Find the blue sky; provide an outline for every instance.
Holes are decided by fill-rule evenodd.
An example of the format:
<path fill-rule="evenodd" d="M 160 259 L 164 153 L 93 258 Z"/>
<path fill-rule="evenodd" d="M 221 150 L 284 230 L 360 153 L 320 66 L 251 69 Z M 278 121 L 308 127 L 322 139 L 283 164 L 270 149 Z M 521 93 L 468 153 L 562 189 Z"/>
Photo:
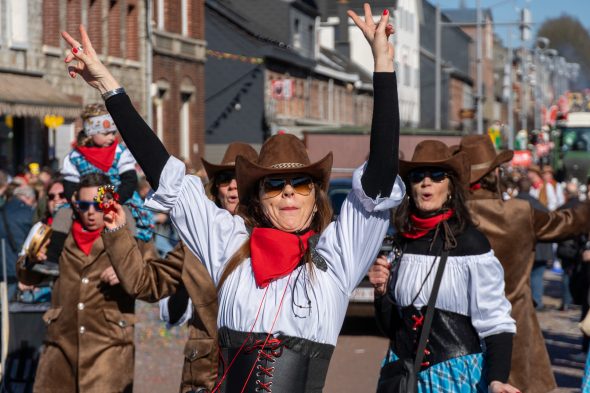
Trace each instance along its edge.
<path fill-rule="evenodd" d="M 509 22 L 518 20 L 519 16 L 518 10 L 526 6 L 531 11 L 534 24 L 532 37 L 536 36 L 536 31 L 544 20 L 558 17 L 564 14 L 577 17 L 584 26 L 589 30 L 590 24 L 588 18 L 590 15 L 590 0 L 481 0 L 482 7 L 486 8 L 491 7 L 494 21 L 499 22 Z M 462 0 L 430 0 L 434 4 L 438 4 L 443 8 L 458 8 Z M 497 27 L 495 30 L 502 39 L 505 45 L 507 44 L 508 27 Z M 516 27 L 513 30 L 513 45 L 520 45 L 520 33 Z M 467 7 L 476 7 L 476 0 L 463 0 Z"/>

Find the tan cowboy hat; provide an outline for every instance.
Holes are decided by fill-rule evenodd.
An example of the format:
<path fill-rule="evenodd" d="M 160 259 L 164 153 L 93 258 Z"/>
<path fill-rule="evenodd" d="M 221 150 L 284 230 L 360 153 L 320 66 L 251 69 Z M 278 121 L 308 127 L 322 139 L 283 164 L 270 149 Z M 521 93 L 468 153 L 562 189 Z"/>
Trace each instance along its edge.
<path fill-rule="evenodd" d="M 236 172 L 240 202 L 244 202 L 252 196 L 254 192 L 258 192 L 258 184 L 259 180 L 269 175 L 293 174 L 298 173 L 307 174 L 321 183 L 322 189 L 327 190 L 331 172 L 333 157 L 331 152 L 315 163 L 310 162 L 305 146 L 300 139 L 291 134 L 279 134 L 271 137 L 263 144 L 258 159 L 255 161 L 239 155 L 236 160 Z"/>
<path fill-rule="evenodd" d="M 220 165 L 213 164 L 203 159 L 201 159 L 206 172 L 209 179 L 213 179 L 216 174 L 223 171 L 234 171 L 236 164 L 236 157 L 239 155 L 253 161 L 257 159 L 258 155 L 254 148 L 248 144 L 240 142 L 233 142 L 228 145 Z"/>
<path fill-rule="evenodd" d="M 463 184 L 467 184 L 468 178 L 468 162 L 465 155 L 459 153 L 454 155 L 449 147 L 445 144 L 437 140 L 424 140 L 417 145 L 414 151 L 411 161 L 400 160 L 400 176 L 406 180 L 408 173 L 414 169 L 422 167 L 441 167 L 453 171 Z"/>
<path fill-rule="evenodd" d="M 468 157 L 470 164 L 470 176 L 469 183 L 472 184 L 477 182 L 487 174 L 500 165 L 511 160 L 514 154 L 513 150 L 505 150 L 498 153 L 490 137 L 486 135 L 467 135 L 461 139 L 458 152 L 464 152 Z"/>

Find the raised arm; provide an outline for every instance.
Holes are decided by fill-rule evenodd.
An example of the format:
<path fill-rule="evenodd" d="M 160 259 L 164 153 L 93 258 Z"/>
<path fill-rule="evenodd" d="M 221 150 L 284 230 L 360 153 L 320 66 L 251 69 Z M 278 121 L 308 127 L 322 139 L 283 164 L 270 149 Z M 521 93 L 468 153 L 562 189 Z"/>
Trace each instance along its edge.
<path fill-rule="evenodd" d="M 394 31 L 393 26 L 389 24 L 389 13 L 386 8 L 376 26 L 374 22 L 370 6 L 365 3 L 364 8 L 364 21 L 354 11 L 349 11 L 348 14 L 363 33 L 371 47 L 374 59 L 374 102 L 369 155 L 366 169 L 361 180 L 363 188 L 367 196 L 374 198 L 381 196 L 387 196 L 391 193 L 398 170 L 399 133 L 400 127 L 396 77 L 394 73 L 394 49 L 387 39 Z"/>
<path fill-rule="evenodd" d="M 65 61 L 68 66 L 68 73 L 73 78 L 80 76 L 85 80 L 87 84 L 99 91 L 105 100 L 106 106 L 114 120 L 121 135 L 127 146 L 143 170 L 149 183 L 154 190 L 158 188 L 160 175 L 170 155 L 156 135 L 141 117 L 135 109 L 119 83 L 102 63 L 96 53 L 85 29 L 81 24 L 80 29 L 81 43 L 66 32 L 62 32 L 62 36 L 71 47 L 71 52 L 66 56 Z"/>

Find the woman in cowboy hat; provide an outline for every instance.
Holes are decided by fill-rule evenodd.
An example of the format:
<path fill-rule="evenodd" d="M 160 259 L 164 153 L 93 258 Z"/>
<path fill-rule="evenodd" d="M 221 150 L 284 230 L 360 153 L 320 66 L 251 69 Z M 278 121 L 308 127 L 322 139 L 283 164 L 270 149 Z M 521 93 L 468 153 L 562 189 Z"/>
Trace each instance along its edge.
<path fill-rule="evenodd" d="M 506 295 L 512 306 L 512 317 L 516 320 L 517 332 L 514 338 L 514 347 L 509 382 L 527 392 L 549 392 L 556 387 L 549 357 L 535 312 L 530 287 L 530 275 L 534 260 L 535 242 L 553 242 L 585 232 L 590 231 L 590 206 L 585 203 L 574 209 L 567 209 L 548 213 L 534 209 L 528 201 L 517 199 L 502 200 L 499 186 L 499 166 L 512 158 L 513 151 L 497 152 L 490 138 L 484 135 L 472 135 L 462 138 L 458 151 L 466 154 L 471 164 L 469 208 L 478 229 L 486 235 L 490 242 L 495 254 L 502 264 L 505 273 Z"/>
<path fill-rule="evenodd" d="M 387 41 L 393 29 L 388 23 L 388 10 L 384 11 L 378 23 L 374 24 L 370 8 L 366 4 L 364 21 L 354 13 L 348 12 L 371 45 L 375 63 L 373 124 L 368 162 L 356 171 L 353 177 L 353 187 L 336 222 L 331 222 L 331 211 L 326 192 L 332 161 L 331 153 L 316 163 L 310 161 L 303 143 L 292 135 L 275 135 L 263 144 L 258 160 L 253 162 L 238 156 L 236 166 L 240 200 L 239 215 L 234 216 L 208 199 L 200 179 L 184 175 L 184 165 L 169 154 L 133 108 L 129 98 L 99 60 L 85 31 L 81 28 L 83 46 L 65 32 L 64 37 L 73 48 L 65 62 L 78 61 L 69 68 L 73 76 L 80 75 L 92 86 L 100 90 L 127 144 L 142 167 L 156 193 L 147 205 L 168 212 L 188 249 L 202 261 L 218 288 L 220 341 L 227 362 L 220 379 L 227 392 L 273 391 L 282 393 L 322 391 L 328 366 L 345 314 L 350 294 L 363 277 L 377 254 L 388 225 L 388 210 L 403 200 L 404 186 L 397 178 L 399 125 L 399 116 L 395 74 L 393 70 L 393 48 Z M 107 243 L 117 245 L 118 236 L 127 236 L 124 231 L 116 230 L 119 223 L 115 213 L 113 231 L 103 235 Z"/>
<path fill-rule="evenodd" d="M 391 341 L 379 384 L 382 390 L 387 392 L 388 379 L 399 374 L 399 363 L 405 359 L 422 363 L 418 376 L 418 391 L 488 392 L 488 385 L 491 392 L 518 392 L 516 388 L 506 383 L 510 369 L 510 358 L 515 324 L 510 315 L 510 304 L 504 295 L 503 270 L 484 235 L 475 228 L 465 202 L 465 186 L 469 177 L 468 163 L 464 154 L 454 155 L 444 143 L 434 140 L 426 140 L 417 145 L 411 161 L 400 161 L 400 173 L 410 191 L 395 213 L 395 223 L 398 233 L 399 253 L 391 268 L 386 261 L 379 260 L 368 276 L 376 289 L 376 305 L 378 320 Z M 429 301 L 439 266 L 443 268 L 439 292 L 432 301 L 435 305 L 431 328 L 425 335 L 426 342 L 422 361 L 415 360 Z M 485 342 L 486 351 L 482 351 L 481 341 Z"/>

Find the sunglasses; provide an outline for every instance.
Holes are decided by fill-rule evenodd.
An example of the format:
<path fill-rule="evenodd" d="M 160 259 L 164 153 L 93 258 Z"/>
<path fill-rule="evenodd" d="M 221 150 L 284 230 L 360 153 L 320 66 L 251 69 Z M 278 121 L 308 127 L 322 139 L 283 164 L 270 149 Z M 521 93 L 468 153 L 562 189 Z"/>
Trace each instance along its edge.
<path fill-rule="evenodd" d="M 218 187 L 228 187 L 232 180 L 236 179 L 236 175 L 234 171 L 226 171 L 218 173 L 215 177 L 215 181 Z"/>
<path fill-rule="evenodd" d="M 49 193 L 47 194 L 48 198 L 48 200 L 52 201 L 55 199 L 65 199 L 65 194 L 64 192 L 61 192 L 57 193 Z"/>
<path fill-rule="evenodd" d="M 100 202 L 92 201 L 76 201 L 75 204 L 77 208 L 78 209 L 82 212 L 86 212 L 91 208 L 89 207 L 93 206 L 95 211 L 99 212 L 103 210 L 100 207 Z"/>
<path fill-rule="evenodd" d="M 299 177 L 285 178 L 264 178 L 262 185 L 266 198 L 271 198 L 280 194 L 288 183 L 292 187 L 295 192 L 301 195 L 306 196 L 310 194 L 313 187 L 313 181 L 311 177 L 307 176 L 297 176 Z"/>
<path fill-rule="evenodd" d="M 441 169 L 417 169 L 409 173 L 409 179 L 411 183 L 419 183 L 423 181 L 427 176 L 434 182 L 438 183 L 444 181 L 444 179 L 448 177 L 448 173 Z"/>

